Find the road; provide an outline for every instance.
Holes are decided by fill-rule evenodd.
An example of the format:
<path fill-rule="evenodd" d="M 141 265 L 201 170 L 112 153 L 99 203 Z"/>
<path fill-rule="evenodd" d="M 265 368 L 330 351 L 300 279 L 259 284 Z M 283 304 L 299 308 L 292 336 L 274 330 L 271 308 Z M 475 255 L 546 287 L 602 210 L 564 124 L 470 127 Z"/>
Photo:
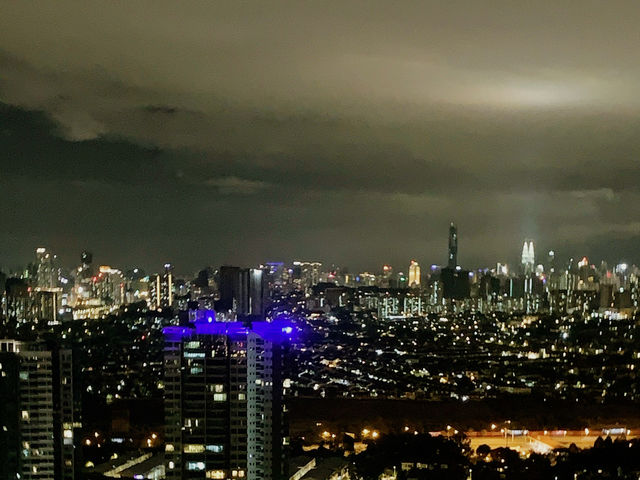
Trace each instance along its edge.
<path fill-rule="evenodd" d="M 480 432 L 468 432 L 467 436 L 471 439 L 471 447 L 475 449 L 482 444 L 486 444 L 491 448 L 506 447 L 516 450 L 523 454 L 531 452 L 545 453 L 557 448 L 568 448 L 573 442 L 579 449 L 591 448 L 599 436 L 606 437 L 608 433 L 600 430 L 594 432 L 586 428 L 584 431 L 570 431 L 566 430 L 548 431 L 517 431 L 513 433 L 496 431 Z M 608 432 L 613 439 L 624 437 L 628 439 L 636 438 L 640 435 L 640 431 L 635 430 L 617 434 L 619 430 L 615 430 L 614 433 Z M 442 436 L 447 434 L 443 431 Z"/>

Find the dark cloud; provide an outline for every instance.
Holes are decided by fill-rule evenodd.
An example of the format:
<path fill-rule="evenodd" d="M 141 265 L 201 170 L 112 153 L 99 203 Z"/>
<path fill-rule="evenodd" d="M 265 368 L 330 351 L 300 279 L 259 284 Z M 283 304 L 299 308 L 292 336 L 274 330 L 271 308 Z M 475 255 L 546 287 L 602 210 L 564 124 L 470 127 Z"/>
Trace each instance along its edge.
<path fill-rule="evenodd" d="M 139 2 L 128 4 L 59 1 L 54 4 L 7 3 L 0 20 L 0 176 L 2 190 L 0 264 L 22 264 L 37 244 L 49 245 L 69 260 L 83 248 L 92 248 L 107 264 L 141 263 L 150 268 L 169 260 L 188 270 L 206 263 L 254 263 L 267 259 L 318 258 L 370 269 L 385 261 L 404 266 L 412 256 L 426 263 L 441 262 L 445 255 L 447 223 L 453 218 L 460 226 L 461 260 L 471 266 L 516 259 L 523 237 L 535 238 L 540 251 L 550 247 L 565 256 L 587 254 L 638 261 L 633 240 L 640 234 L 640 140 L 640 68 L 635 58 L 640 45 L 635 22 L 640 12 L 637 2 L 472 2 L 367 2 L 239 4 L 235 2 L 189 2 L 178 9 L 173 2 Z"/>

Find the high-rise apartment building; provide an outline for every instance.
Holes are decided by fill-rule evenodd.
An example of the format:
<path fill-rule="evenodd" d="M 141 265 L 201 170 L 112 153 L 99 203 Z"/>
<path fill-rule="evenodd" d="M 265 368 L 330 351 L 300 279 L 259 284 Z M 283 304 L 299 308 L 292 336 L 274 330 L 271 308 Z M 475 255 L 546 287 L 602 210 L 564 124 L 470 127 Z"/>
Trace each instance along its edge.
<path fill-rule="evenodd" d="M 0 340 L 0 456 L 0 480 L 26 479 L 69 480 L 74 479 L 74 425 L 72 374 L 72 359 L 70 350 L 49 349 L 40 344 L 26 344 L 13 340 Z"/>
<path fill-rule="evenodd" d="M 293 261 L 293 279 L 298 289 L 305 290 L 315 285 L 320 282 L 320 276 L 322 267 L 322 263 L 318 262 L 309 262 Z"/>
<path fill-rule="evenodd" d="M 240 322 L 216 322 L 214 315 L 194 315 L 195 323 L 188 327 L 168 327 L 164 328 L 165 342 L 165 398 L 167 479 L 226 479 L 277 480 L 286 478 L 284 451 L 287 444 L 284 397 L 289 381 L 283 378 L 286 345 L 293 329 L 289 322 L 256 322 L 249 328 Z"/>
<path fill-rule="evenodd" d="M 168 263 L 164 265 L 164 272 L 151 277 L 149 284 L 149 299 L 152 308 L 159 309 L 172 307 L 174 304 L 174 285 L 173 266 Z"/>
<path fill-rule="evenodd" d="M 32 312 L 34 320 L 41 321 L 57 321 L 58 312 L 61 302 L 61 297 L 62 289 L 58 287 L 58 271 L 55 263 L 56 257 L 45 248 L 41 247 L 36 249 L 36 263 L 35 282 L 32 295 L 33 299 L 33 305 Z"/>

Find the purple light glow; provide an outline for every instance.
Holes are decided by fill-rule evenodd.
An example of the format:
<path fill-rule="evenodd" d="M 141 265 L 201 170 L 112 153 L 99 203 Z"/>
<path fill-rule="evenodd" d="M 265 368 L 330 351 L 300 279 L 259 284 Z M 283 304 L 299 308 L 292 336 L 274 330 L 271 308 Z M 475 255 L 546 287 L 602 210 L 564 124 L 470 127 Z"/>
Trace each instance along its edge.
<path fill-rule="evenodd" d="M 296 332 L 296 328 L 293 322 L 287 319 L 277 319 L 272 322 L 253 322 L 251 330 L 265 339 L 274 342 L 291 341 Z"/>
<path fill-rule="evenodd" d="M 195 335 L 225 335 L 237 338 L 245 337 L 252 332 L 267 340 L 276 343 L 294 340 L 293 339 L 298 330 L 294 323 L 289 319 L 277 319 L 271 322 L 261 321 L 252 323 L 251 327 L 247 327 L 243 322 L 214 322 L 215 316 L 210 316 L 211 310 L 197 311 L 195 316 L 196 320 L 193 327 L 171 326 L 163 328 L 163 333 L 168 341 L 178 342 L 187 337 Z"/>
<path fill-rule="evenodd" d="M 183 337 L 193 335 L 194 331 L 193 329 L 189 327 L 172 326 L 168 326 L 163 328 L 163 335 L 170 341 L 175 342 L 179 342 Z"/>
<path fill-rule="evenodd" d="M 212 323 L 195 323 L 195 333 L 201 335 L 218 335 L 241 336 L 247 336 L 248 330 L 242 322 L 214 322 Z"/>

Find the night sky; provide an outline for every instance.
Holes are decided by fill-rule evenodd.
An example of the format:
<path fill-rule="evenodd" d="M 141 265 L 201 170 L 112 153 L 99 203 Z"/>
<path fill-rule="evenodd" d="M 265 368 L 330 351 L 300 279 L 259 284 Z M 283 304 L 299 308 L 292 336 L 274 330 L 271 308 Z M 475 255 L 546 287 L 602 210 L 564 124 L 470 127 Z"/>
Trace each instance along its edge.
<path fill-rule="evenodd" d="M 138 265 L 155 272 L 168 260 L 181 272 L 224 263 L 247 265 L 269 260 L 315 259 L 375 271 L 385 262 L 405 271 L 412 257 L 424 264 L 445 263 L 449 221 L 459 224 L 459 260 L 466 268 L 517 260 L 524 238 L 533 238 L 539 255 L 552 247 L 559 258 L 587 255 L 593 260 L 640 262 L 640 41 L 640 1 L 536 1 L 332 2 L 104 1 L 0 2 L 0 267 L 16 267 L 32 260 L 35 247 L 48 246 L 70 265 L 78 263 L 81 249 L 92 250 L 97 263 L 123 267 Z"/>

